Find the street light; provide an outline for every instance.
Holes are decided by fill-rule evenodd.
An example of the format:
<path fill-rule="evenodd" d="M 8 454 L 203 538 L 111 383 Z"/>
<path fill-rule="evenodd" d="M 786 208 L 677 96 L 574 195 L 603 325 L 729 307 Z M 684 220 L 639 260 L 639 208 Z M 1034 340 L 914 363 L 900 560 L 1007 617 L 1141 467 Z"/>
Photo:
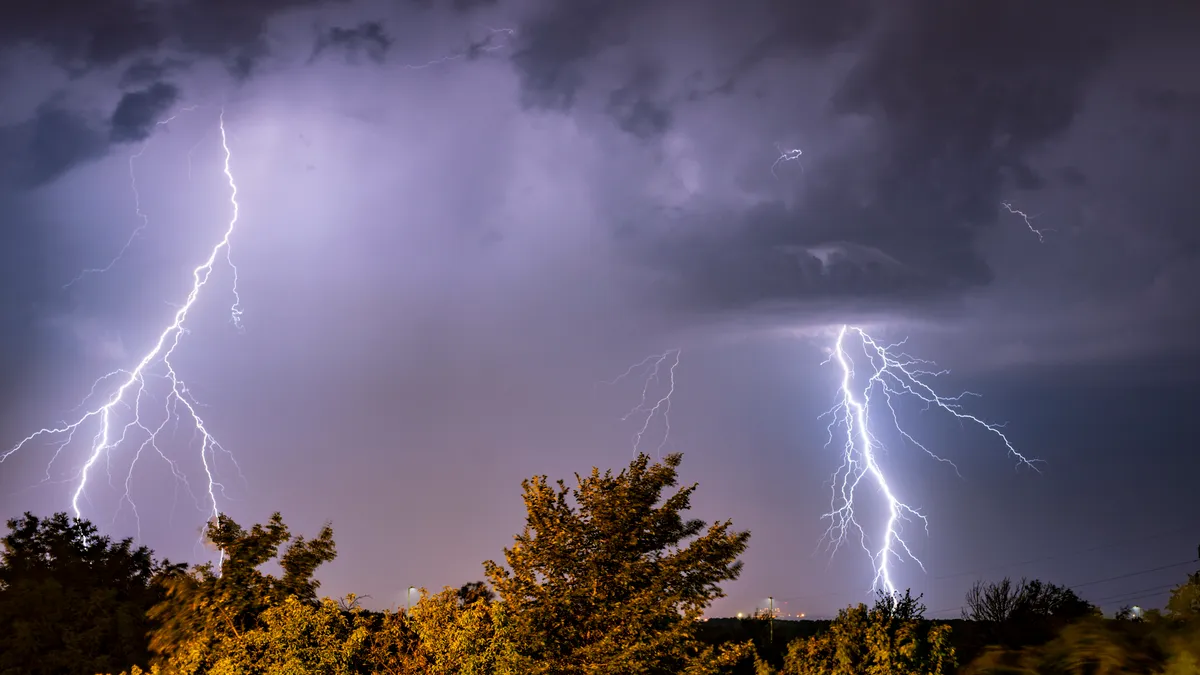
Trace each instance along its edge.
<path fill-rule="evenodd" d="M 411 593 L 417 589 L 413 586 L 409 586 L 406 593 L 406 615 L 410 613 L 411 607 Z"/>
<path fill-rule="evenodd" d="M 774 609 L 773 596 L 768 596 L 769 604 L 769 644 L 773 644 L 773 627 Z"/>

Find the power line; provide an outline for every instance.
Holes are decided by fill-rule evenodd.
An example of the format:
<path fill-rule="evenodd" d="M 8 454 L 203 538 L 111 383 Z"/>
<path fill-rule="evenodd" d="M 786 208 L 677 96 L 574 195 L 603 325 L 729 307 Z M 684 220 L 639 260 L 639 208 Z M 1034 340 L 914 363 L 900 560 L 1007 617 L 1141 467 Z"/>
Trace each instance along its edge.
<path fill-rule="evenodd" d="M 1080 588 L 1132 577 L 1150 573 L 1174 568 L 1198 562 L 1198 558 L 1191 559 L 1172 564 L 1146 569 L 1102 579 L 1074 585 L 1067 587 L 1073 590 Z"/>
<path fill-rule="evenodd" d="M 1171 591 L 1180 584 L 1163 584 L 1157 586 L 1141 589 L 1137 591 L 1133 591 L 1102 598 L 1095 601 L 1096 605 L 1136 600 L 1141 600 L 1156 597 L 1162 594 Z"/>

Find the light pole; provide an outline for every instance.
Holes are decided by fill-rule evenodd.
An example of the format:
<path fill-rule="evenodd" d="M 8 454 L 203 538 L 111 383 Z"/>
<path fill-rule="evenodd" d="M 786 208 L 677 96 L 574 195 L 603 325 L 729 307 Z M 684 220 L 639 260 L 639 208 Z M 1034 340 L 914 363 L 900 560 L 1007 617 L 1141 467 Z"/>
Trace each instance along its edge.
<path fill-rule="evenodd" d="M 410 614 L 411 606 L 411 594 L 416 588 L 412 586 L 409 586 L 406 593 L 406 615 Z"/>
<path fill-rule="evenodd" d="M 769 596 L 769 644 L 773 644 L 773 625 L 774 611 L 773 596 Z"/>

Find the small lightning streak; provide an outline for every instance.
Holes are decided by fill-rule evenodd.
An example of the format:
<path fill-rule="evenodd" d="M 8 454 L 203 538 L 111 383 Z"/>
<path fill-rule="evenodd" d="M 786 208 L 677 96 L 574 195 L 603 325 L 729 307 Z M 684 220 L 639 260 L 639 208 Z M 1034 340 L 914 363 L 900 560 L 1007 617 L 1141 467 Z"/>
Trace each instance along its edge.
<path fill-rule="evenodd" d="M 800 159 L 803 154 L 802 150 L 797 148 L 787 149 L 777 146 L 779 155 L 771 167 L 772 174 L 778 178 L 776 169 L 780 164 L 788 162 L 795 162 L 801 166 L 803 172 L 803 164 L 800 163 Z"/>
<path fill-rule="evenodd" d="M 928 381 L 949 371 L 932 371 L 933 362 L 912 357 L 898 350 L 904 343 L 884 345 L 857 327 L 842 326 L 826 363 L 836 362 L 841 374 L 837 404 L 820 417 L 832 417 L 828 428 L 830 445 L 839 427 L 844 436 L 842 464 L 833 476 L 831 511 L 823 516 L 831 521 L 826 535 L 835 552 L 855 531 L 863 548 L 871 558 L 875 575 L 871 587 L 893 594 L 897 592 L 892 573 L 893 565 L 907 558 L 925 568 L 902 537 L 903 523 L 920 521 L 928 532 L 928 519 L 915 508 L 901 501 L 878 458 L 885 446 L 872 429 L 872 407 L 881 412 L 902 438 L 938 461 L 953 465 L 950 461 L 938 456 L 903 429 L 894 400 L 906 396 L 916 398 L 928 409 L 939 409 L 963 422 L 975 424 L 995 436 L 1018 462 L 1037 471 L 1036 462 L 1017 451 L 999 426 L 964 411 L 962 401 L 965 397 L 978 395 L 967 392 L 952 397 L 940 396 Z M 873 549 L 857 519 L 854 500 L 863 481 L 873 484 L 883 496 L 887 517 L 880 542 Z M 868 372 L 865 381 L 860 380 L 847 344 L 848 340 L 858 340 Z"/>
<path fill-rule="evenodd" d="M 150 137 L 142 144 L 137 152 L 128 158 L 128 171 L 130 179 L 130 185 L 134 200 L 135 211 L 140 223 L 131 233 L 124 244 L 106 266 L 99 268 L 84 269 L 74 278 L 63 286 L 63 290 L 69 289 L 89 275 L 106 273 L 115 267 L 125 255 L 134 242 L 149 225 L 149 216 L 141 211 L 141 203 L 134 166 L 134 161 L 143 155 L 150 143 Z M 159 127 L 167 125 L 185 112 L 194 111 L 198 106 L 193 105 L 181 109 L 180 112 L 156 123 Z"/>
<path fill-rule="evenodd" d="M 211 250 L 206 260 L 192 271 L 193 285 L 184 303 L 178 307 L 171 322 L 160 334 L 154 344 L 133 369 L 116 371 L 98 379 L 84 404 L 95 395 L 98 385 L 120 376 L 120 383 L 102 405 L 88 409 L 72 422 L 64 422 L 61 426 L 43 428 L 29 435 L 0 456 L 1 462 L 40 437 L 52 439 L 57 447 L 50 461 L 51 465 L 62 451 L 74 441 L 77 433 L 92 433 L 90 451 L 77 475 L 78 480 L 70 502 L 76 517 L 81 517 L 81 500 L 85 500 L 92 469 L 102 458 L 107 465 L 113 450 L 140 433 L 142 440 L 136 451 L 126 479 L 121 504 L 130 503 L 136 520 L 138 514 L 130 494 L 131 475 L 142 454 L 148 451 L 155 453 L 169 464 L 175 477 L 187 485 L 186 479 L 176 463 L 159 448 L 158 439 L 169 421 L 184 419 L 190 423 L 199 441 L 199 456 L 206 480 L 204 505 L 199 505 L 210 519 L 219 516 L 218 493 L 223 494 L 224 487 L 216 478 L 214 467 L 217 452 L 225 453 L 236 468 L 236 462 L 209 431 L 197 410 L 200 406 L 176 371 L 172 358 L 186 330 L 185 325 L 189 314 L 211 276 L 220 255 L 229 261 L 230 242 L 239 218 L 238 191 L 230 165 L 232 157 L 221 112 L 219 123 L 224 160 L 223 168 L 230 190 L 229 200 L 232 214 L 222 237 Z M 149 377 L 166 381 L 165 398 L 159 401 L 164 415 L 162 421 L 152 422 L 145 420 L 146 402 L 155 398 L 148 387 Z M 236 293 L 236 269 L 232 316 L 236 323 L 241 315 L 240 300 Z"/>
<path fill-rule="evenodd" d="M 487 36 L 470 44 L 466 50 L 444 56 L 420 64 L 405 64 L 404 68 L 411 70 L 423 70 L 441 64 L 468 58 L 474 58 L 481 54 L 495 51 L 505 48 L 508 41 L 514 38 L 517 30 L 509 28 L 490 28 Z"/>
<path fill-rule="evenodd" d="M 676 385 L 676 370 L 680 364 L 681 349 L 675 348 L 645 358 L 640 362 L 632 365 L 622 374 L 604 384 L 613 385 L 636 375 L 642 377 L 642 388 L 640 400 L 632 409 L 621 418 L 622 422 L 635 418 L 640 420 L 640 424 L 633 436 L 633 456 L 637 456 L 641 449 L 641 445 L 655 418 L 662 417 L 664 433 L 656 448 L 656 456 L 660 456 L 669 439 L 670 431 L 670 412 Z M 655 385 L 665 388 L 665 392 L 656 398 L 652 391 Z"/>
<path fill-rule="evenodd" d="M 1044 233 L 1056 231 L 1051 229 L 1041 229 L 1035 228 L 1032 222 L 1036 217 L 1028 215 L 1024 212 L 1016 209 L 1008 202 L 1002 202 L 1001 206 L 1007 210 L 1011 214 L 1021 217 L 1023 221 L 1031 232 L 1035 234 L 1040 242 L 1044 243 Z"/>

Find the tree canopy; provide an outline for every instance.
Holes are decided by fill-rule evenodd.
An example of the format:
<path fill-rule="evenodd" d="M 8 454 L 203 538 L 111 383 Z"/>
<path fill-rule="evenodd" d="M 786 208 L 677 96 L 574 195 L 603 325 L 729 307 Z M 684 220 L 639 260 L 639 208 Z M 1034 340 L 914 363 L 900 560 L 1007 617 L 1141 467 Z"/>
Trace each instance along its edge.
<path fill-rule="evenodd" d="M 223 553 L 218 575 L 211 564 L 199 565 L 189 572 L 178 571 L 164 580 L 165 596 L 148 614 L 157 624 L 150 637 L 150 648 L 156 655 L 155 662 L 181 673 L 206 672 L 216 664 L 217 652 L 226 647 L 227 640 L 243 641 L 245 634 L 257 628 L 266 612 L 289 602 L 316 605 L 319 583 L 313 576 L 320 565 L 335 558 L 336 553 L 331 526 L 326 525 L 312 541 L 299 536 L 293 538 L 279 513 L 274 513 L 266 525 L 256 525 L 247 531 L 223 514 L 208 526 L 208 538 Z M 276 558 L 283 574 L 278 577 L 261 572 L 260 567 Z"/>
<path fill-rule="evenodd" d="M 784 675 L 949 675 L 955 671 L 957 665 L 955 649 L 949 640 L 950 628 L 944 625 L 935 625 L 923 619 L 925 607 L 907 591 L 902 597 L 881 592 L 872 608 L 862 604 L 842 610 L 826 631 L 806 640 L 797 640 L 790 644 L 784 660 Z"/>
<path fill-rule="evenodd" d="M 663 673 L 706 672 L 744 657 L 747 648 L 732 648 L 721 653 L 703 646 L 696 637 L 696 622 L 712 601 L 723 596 L 719 583 L 738 578 L 742 565 L 738 558 L 746 548 L 750 533 L 734 531 L 729 521 L 710 524 L 684 517 L 697 485 L 684 486 L 664 498 L 664 491 L 677 485 L 681 455 L 674 454 L 655 465 L 643 454 L 618 474 L 593 470 L 589 476 L 576 476 L 576 487 L 570 490 L 562 480 L 552 486 L 544 475 L 523 482 L 527 518 L 525 528 L 504 552 L 507 568 L 487 560 L 484 570 L 503 603 L 508 620 L 504 634 L 511 639 L 515 673 Z"/>
<path fill-rule="evenodd" d="M 526 675 L 530 674 L 647 675 L 951 675 L 1195 675 L 1200 672 L 1200 571 L 1173 589 L 1164 609 L 1106 617 L 1068 588 L 1036 580 L 978 582 L 966 596 L 963 621 L 928 620 L 919 596 L 880 594 L 872 608 L 860 603 L 842 610 L 834 621 L 700 620 L 727 582 L 738 578 L 749 535 L 726 521 L 707 523 L 686 516 L 697 485 L 678 485 L 679 454 L 654 464 L 644 454 L 623 470 L 576 475 L 574 487 L 538 475 L 522 483 L 527 522 L 504 553 L 504 563 L 484 562 L 485 579 L 427 592 L 410 608 L 379 612 L 362 609 L 358 597 L 319 598 L 318 568 L 336 556 L 332 527 L 326 525 L 311 539 L 292 534 L 279 513 L 247 530 L 225 515 L 211 521 L 205 534 L 221 553 L 220 563 L 186 567 L 156 562 L 149 549 L 100 536 L 92 524 L 60 514 L 42 520 L 30 515 L 9 521 L 0 569 L 0 675 L 23 673 L 201 675 L 328 673 L 332 675 Z"/>
<path fill-rule="evenodd" d="M 155 561 L 148 547 L 134 547 L 131 538 L 116 542 L 100 534 L 92 524 L 60 512 L 42 520 L 27 512 L 20 518 L 9 520 L 0 561 L 0 673 L 31 675 L 42 673 L 93 675 L 147 664 L 150 656 L 144 636 L 153 624 L 146 612 L 162 598 L 156 579 L 179 568 Z"/>

